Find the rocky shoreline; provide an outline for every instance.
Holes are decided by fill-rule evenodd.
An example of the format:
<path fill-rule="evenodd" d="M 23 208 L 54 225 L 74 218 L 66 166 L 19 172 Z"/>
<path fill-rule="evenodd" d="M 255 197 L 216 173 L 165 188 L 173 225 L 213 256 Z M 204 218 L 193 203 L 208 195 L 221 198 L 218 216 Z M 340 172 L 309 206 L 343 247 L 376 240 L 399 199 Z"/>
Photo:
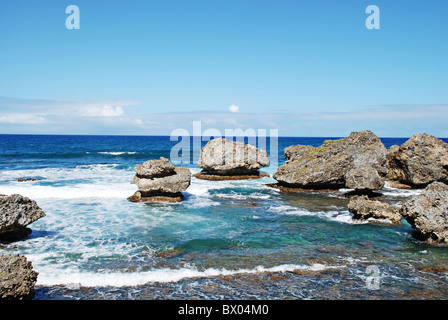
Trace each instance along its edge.
<path fill-rule="evenodd" d="M 273 177 L 277 182 L 266 185 L 278 189 L 282 193 L 337 192 L 342 188 L 350 190 L 340 196 L 351 198 L 346 208 L 353 214 L 353 220 L 366 220 L 373 219 L 399 225 L 404 217 L 415 229 L 416 237 L 432 244 L 443 245 L 448 244 L 448 218 L 445 209 L 447 200 L 445 187 L 448 175 L 448 144 L 427 134 L 417 134 L 413 136 L 400 147 L 394 146 L 387 150 L 381 140 L 372 132 L 367 130 L 359 132 L 352 132 L 348 137 L 337 140 L 327 140 L 319 147 L 300 145 L 287 147 L 284 151 L 286 162 L 276 170 Z M 218 138 L 210 141 L 202 148 L 197 166 L 204 170 L 192 176 L 199 179 L 214 180 L 231 180 L 256 179 L 270 176 L 258 170 L 269 164 L 267 152 L 248 144 Z M 131 183 L 138 184 L 139 190 L 127 200 L 137 202 L 177 202 L 183 199 L 181 191 L 186 191 L 191 182 L 191 176 L 188 169 L 176 167 L 170 163 L 168 159 L 162 158 L 158 160 L 150 160 L 143 164 L 135 167 L 136 175 Z M 380 190 L 387 184 L 406 189 L 427 187 L 421 197 L 431 192 L 441 192 L 438 202 L 433 201 L 434 211 L 429 210 L 429 215 L 436 215 L 426 220 L 437 219 L 439 226 L 415 223 L 415 216 L 424 216 L 426 211 L 406 203 L 400 208 L 380 201 Z M 425 198 L 426 203 L 432 201 Z"/>
<path fill-rule="evenodd" d="M 392 146 L 388 151 L 378 137 L 369 131 L 352 132 L 349 137 L 336 140 L 327 140 L 319 147 L 296 145 L 285 149 L 286 164 L 279 167 L 273 178 L 277 180 L 277 184 L 267 184 L 285 193 L 331 192 L 340 188 L 346 188 L 351 190 L 344 195 L 349 197 L 348 210 L 354 215 L 352 219 L 365 220 L 372 218 L 376 221 L 385 221 L 398 225 L 402 218 L 406 219 L 415 230 L 413 234 L 418 239 L 432 245 L 440 245 L 444 246 L 448 244 L 448 167 L 448 143 L 427 134 L 415 134 L 401 146 Z M 376 200 L 371 199 L 382 195 L 378 192 L 387 184 L 392 187 L 406 189 L 424 189 L 422 194 L 398 207 Z"/>
<path fill-rule="evenodd" d="M 10 196 L 0 195 L 0 241 L 5 242 L 10 242 L 22 239 L 29 235 L 33 231 L 27 226 L 39 219 L 45 217 L 46 215 L 36 202 L 20 195 L 15 194 Z M 20 300 L 33 298 L 34 292 L 34 287 L 37 280 L 38 272 L 34 271 L 31 262 L 27 261 L 26 256 L 6 254 L 0 256 L 0 299 L 9 299 Z"/>
<path fill-rule="evenodd" d="M 354 220 L 387 222 L 392 225 L 401 223 L 402 219 L 406 220 L 414 230 L 413 236 L 420 241 L 433 246 L 448 246 L 448 144 L 427 134 L 417 134 L 413 136 L 401 146 L 394 146 L 387 150 L 379 138 L 370 131 L 352 132 L 348 137 L 337 140 L 328 140 L 318 147 L 298 145 L 285 148 L 284 153 L 286 161 L 272 176 L 278 182 L 267 185 L 293 197 L 297 194 L 315 192 L 333 192 L 348 198 L 347 210 L 352 213 Z M 202 148 L 197 166 L 203 170 L 192 176 L 198 179 L 213 180 L 234 180 L 257 179 L 271 176 L 259 170 L 269 165 L 269 159 L 266 151 L 244 143 L 218 138 L 210 141 Z M 139 189 L 127 199 L 132 202 L 181 202 L 192 181 L 191 171 L 186 168 L 175 166 L 164 157 L 135 165 L 135 176 L 131 183 L 136 185 Z M 0 195 L 0 241 L 9 242 L 25 238 L 31 233 L 30 224 L 46 216 L 35 201 L 19 195 Z M 0 299 L 28 299 L 32 297 L 38 274 L 24 256 L 14 255 L 1 255 L 0 260 Z M 421 194 L 402 204 L 392 205 L 381 201 L 381 190 L 386 186 L 397 188 L 422 190 Z M 346 193 L 341 193 L 340 188 L 347 189 Z M 28 181 L 19 178 L 19 182 Z"/>
<path fill-rule="evenodd" d="M 37 281 L 38 272 L 34 271 L 32 266 L 32 262 L 28 261 L 26 257 L 21 255 L 15 255 L 8 254 L 4 255 L 0 255 L 0 300 L 26 300 L 34 298 L 34 287 Z"/>

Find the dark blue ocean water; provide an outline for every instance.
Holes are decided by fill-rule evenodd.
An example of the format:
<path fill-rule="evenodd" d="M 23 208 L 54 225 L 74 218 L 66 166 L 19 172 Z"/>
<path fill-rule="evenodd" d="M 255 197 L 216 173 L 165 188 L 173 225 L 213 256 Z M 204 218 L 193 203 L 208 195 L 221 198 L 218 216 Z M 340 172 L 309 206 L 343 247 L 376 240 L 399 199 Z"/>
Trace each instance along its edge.
<path fill-rule="evenodd" d="M 181 140 L 170 141 L 170 136 L 108 136 L 32 135 L 0 135 L 0 170 L 30 169 L 50 167 L 74 167 L 79 165 L 102 164 L 119 164 L 133 166 L 138 163 L 163 156 L 169 158 L 171 149 Z M 283 150 L 289 146 L 299 144 L 319 146 L 327 139 L 337 139 L 341 137 L 280 137 L 278 140 L 279 164 L 284 163 Z M 394 144 L 399 145 L 405 142 L 408 138 L 383 138 L 382 140 L 387 149 Z M 266 150 L 270 152 L 270 141 L 269 136 L 266 140 Z M 193 149 L 193 138 L 191 138 L 191 160 L 194 160 Z M 208 141 L 201 141 L 203 147 Z M 248 142 L 247 136 L 244 142 Z"/>
<path fill-rule="evenodd" d="M 210 181 L 193 178 L 181 204 L 142 204 L 129 202 L 126 198 L 136 192 L 136 186 L 131 184 L 134 166 L 147 160 L 171 156 L 171 150 L 180 141 L 170 141 L 170 137 L 152 136 L 76 136 L 0 135 L 0 194 L 23 194 L 37 201 L 47 216 L 31 225 L 33 233 L 22 241 L 0 244 L 0 253 L 20 253 L 26 255 L 39 273 L 36 294 L 36 299 L 141 299 L 188 298 L 269 299 L 303 298 L 316 299 L 367 299 L 374 297 L 393 299 L 420 298 L 448 298 L 447 272 L 439 272 L 448 265 L 448 248 L 429 247 L 413 239 L 411 226 L 404 221 L 402 225 L 354 222 L 346 208 L 347 200 L 336 193 L 281 194 L 265 185 L 276 181 L 271 178 L 236 181 Z M 264 170 L 271 174 L 284 162 L 283 149 L 293 144 L 321 145 L 325 140 L 339 137 L 312 138 L 280 137 L 276 144 L 267 140 L 266 149 L 272 156 L 278 151 L 278 162 Z M 421 191 L 417 190 L 402 190 L 386 187 L 382 191 L 384 201 L 399 205 Z M 381 139 L 386 147 L 405 142 L 406 138 Z M 200 171 L 195 162 L 181 164 L 195 173 Z M 191 140 L 191 160 L 197 155 L 201 146 L 195 146 Z M 17 178 L 40 178 L 38 181 L 18 182 Z M 379 288 L 372 290 L 372 280 L 378 280 Z M 372 275 L 372 266 L 379 272 Z"/>

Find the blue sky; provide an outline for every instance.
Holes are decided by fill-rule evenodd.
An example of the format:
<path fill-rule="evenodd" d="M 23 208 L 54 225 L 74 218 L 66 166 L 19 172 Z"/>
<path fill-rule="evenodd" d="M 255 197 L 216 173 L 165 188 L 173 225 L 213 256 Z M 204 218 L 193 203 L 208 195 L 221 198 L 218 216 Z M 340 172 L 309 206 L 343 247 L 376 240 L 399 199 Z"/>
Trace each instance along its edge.
<path fill-rule="evenodd" d="M 297 1 L 250 0 L 185 0 L 135 1 L 91 0 L 50 1 L 0 0 L 0 133 L 97 134 L 169 134 L 176 128 L 192 129 L 192 121 L 202 121 L 204 128 L 278 129 L 281 136 L 344 136 L 353 131 L 368 129 L 383 137 L 392 136 L 406 137 L 418 132 L 425 132 L 440 137 L 448 137 L 448 2 L 440 0 L 369 0 Z M 65 27 L 66 7 L 73 4 L 80 8 L 80 30 L 69 30 Z M 365 27 L 366 7 L 372 4 L 380 8 L 380 30 L 369 30 Z"/>

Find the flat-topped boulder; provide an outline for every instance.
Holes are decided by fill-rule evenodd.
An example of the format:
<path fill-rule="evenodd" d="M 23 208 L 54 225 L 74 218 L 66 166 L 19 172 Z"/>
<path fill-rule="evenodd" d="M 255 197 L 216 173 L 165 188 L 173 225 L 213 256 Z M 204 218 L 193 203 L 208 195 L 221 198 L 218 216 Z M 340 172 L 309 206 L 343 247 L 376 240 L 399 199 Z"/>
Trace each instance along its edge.
<path fill-rule="evenodd" d="M 21 300 L 34 298 L 34 287 L 37 281 L 38 272 L 34 271 L 31 262 L 27 261 L 26 256 L 7 254 L 3 255 L 0 255 L 0 300 Z"/>
<path fill-rule="evenodd" d="M 218 138 L 209 141 L 201 150 L 197 165 L 204 170 L 194 176 L 201 179 L 218 180 L 230 180 L 258 178 L 269 175 L 258 170 L 269 165 L 269 159 L 266 151 L 245 143 L 237 141 L 232 141 L 222 138 Z"/>
<path fill-rule="evenodd" d="M 399 212 L 399 208 L 393 206 L 387 203 L 376 200 L 370 200 L 366 195 L 357 196 L 351 197 L 348 204 L 348 208 L 349 212 L 353 213 L 353 219 L 363 221 L 368 220 L 371 218 L 375 219 L 375 221 L 386 221 L 390 222 L 394 224 L 399 224 L 401 220 L 401 215 Z"/>
<path fill-rule="evenodd" d="M 401 206 L 400 211 L 401 214 L 411 225 L 415 230 L 414 236 L 419 239 L 432 244 L 439 244 L 448 245 L 448 185 L 441 182 L 433 182 L 425 188 L 421 194 L 412 198 L 412 199 Z"/>
<path fill-rule="evenodd" d="M 448 144 L 441 140 L 433 136 L 424 133 L 420 133 L 414 135 L 408 140 L 400 146 L 393 146 L 388 150 L 387 159 L 387 165 L 388 171 L 387 180 L 396 181 L 400 183 L 414 187 L 424 187 L 433 182 L 438 181 L 448 183 Z"/>
<path fill-rule="evenodd" d="M 147 202 L 151 201 L 156 202 L 177 202 L 182 200 L 183 198 L 181 191 L 185 191 L 189 186 L 191 182 L 191 173 L 187 168 L 177 167 L 170 163 L 168 159 L 162 157 L 158 160 L 149 160 L 142 164 L 136 165 L 134 169 L 136 173 L 132 182 L 130 183 L 138 185 L 137 186 L 139 190 L 127 199 L 134 202 Z"/>
<path fill-rule="evenodd" d="M 318 147 L 299 145 L 289 147 L 285 149 L 286 163 L 278 168 L 273 177 L 277 180 L 279 185 L 293 188 L 316 189 L 329 189 L 348 188 L 363 192 L 380 189 L 384 186 L 387 170 L 385 166 L 387 150 L 379 138 L 369 130 L 358 132 L 352 132 L 349 137 L 337 140 L 328 140 Z"/>
<path fill-rule="evenodd" d="M 28 225 L 47 215 L 43 211 L 37 204 L 36 201 L 18 194 L 14 194 L 9 196 L 4 195 L 0 195 L 0 240 L 5 241 L 12 241 L 17 240 L 26 236 L 32 232 Z"/>

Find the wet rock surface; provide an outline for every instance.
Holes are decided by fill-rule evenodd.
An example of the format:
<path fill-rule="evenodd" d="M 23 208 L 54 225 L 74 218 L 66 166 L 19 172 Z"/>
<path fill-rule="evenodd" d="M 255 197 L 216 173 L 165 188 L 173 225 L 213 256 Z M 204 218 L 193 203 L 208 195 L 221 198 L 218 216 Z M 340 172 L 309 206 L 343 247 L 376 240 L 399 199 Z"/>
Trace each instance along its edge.
<path fill-rule="evenodd" d="M 389 204 L 376 200 L 370 200 L 367 196 L 363 195 L 364 196 L 357 196 L 351 197 L 348 206 L 348 211 L 354 214 L 354 219 L 365 220 L 370 218 L 389 221 L 395 224 L 400 223 L 401 219 L 401 215 L 398 208 Z"/>

